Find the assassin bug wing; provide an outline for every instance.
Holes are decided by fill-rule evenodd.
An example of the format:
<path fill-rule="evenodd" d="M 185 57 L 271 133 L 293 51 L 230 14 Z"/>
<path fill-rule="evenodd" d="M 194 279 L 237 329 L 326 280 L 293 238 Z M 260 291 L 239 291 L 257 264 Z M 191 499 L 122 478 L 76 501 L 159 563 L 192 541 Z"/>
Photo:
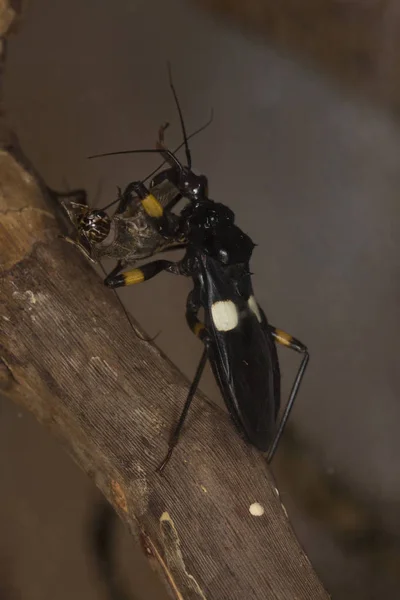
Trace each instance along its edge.
<path fill-rule="evenodd" d="M 247 269 L 240 278 L 232 278 L 223 266 L 206 257 L 206 268 L 203 273 L 206 295 L 204 299 L 205 323 L 209 335 L 208 352 L 213 372 L 231 416 L 239 431 L 247 438 L 249 442 L 262 451 L 267 451 L 273 439 L 276 421 L 280 405 L 280 372 L 276 346 L 268 328 L 265 317 L 254 299 L 250 276 Z"/>

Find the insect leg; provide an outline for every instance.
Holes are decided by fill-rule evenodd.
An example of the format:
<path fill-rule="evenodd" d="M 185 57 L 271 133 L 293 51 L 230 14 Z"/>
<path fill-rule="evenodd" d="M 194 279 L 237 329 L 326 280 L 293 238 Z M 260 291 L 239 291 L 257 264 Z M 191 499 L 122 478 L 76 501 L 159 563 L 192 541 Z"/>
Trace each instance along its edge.
<path fill-rule="evenodd" d="M 275 342 L 287 347 L 303 355 L 303 358 L 293 384 L 286 407 L 278 427 L 278 429 L 267 455 L 267 462 L 270 463 L 274 455 L 292 409 L 302 380 L 309 360 L 309 353 L 307 347 L 297 339 L 285 332 L 270 325 L 267 326 Z"/>
<path fill-rule="evenodd" d="M 117 187 L 118 195 L 118 204 L 117 208 L 115 212 L 115 215 L 121 214 L 125 212 L 130 204 L 133 204 L 134 197 L 132 193 L 127 193 L 126 189 L 122 194 L 122 191 L 120 187 Z M 138 200 L 137 195 L 135 198 L 137 203 L 139 203 L 139 198 Z"/>
<path fill-rule="evenodd" d="M 104 282 L 107 287 L 114 288 L 136 284 L 147 280 L 155 276 L 162 271 L 167 271 L 174 274 L 181 274 L 179 263 L 177 263 L 165 260 L 157 260 L 145 264 L 140 267 L 121 273 L 119 273 L 118 265 L 105 280 Z"/>
<path fill-rule="evenodd" d="M 207 347 L 205 347 L 196 371 L 194 378 L 190 387 L 186 401 L 178 422 L 169 443 L 169 448 L 166 456 L 161 464 L 156 470 L 161 473 L 164 469 L 171 457 L 174 449 L 179 440 L 180 434 L 189 410 L 192 401 L 197 388 L 207 360 Z M 199 289 L 197 285 L 190 293 L 187 300 L 186 319 L 191 330 L 199 337 L 203 339 L 206 331 L 203 323 L 197 319 L 197 313 L 200 307 L 199 294 Z"/>
<path fill-rule="evenodd" d="M 156 336 L 152 338 L 142 335 L 142 334 L 135 325 L 128 311 L 124 305 L 117 291 L 114 289 L 113 291 L 118 302 L 121 308 L 125 315 L 127 320 L 136 336 L 143 341 L 150 342 L 154 340 Z M 110 278 L 115 278 L 123 268 L 124 268 L 125 264 L 123 260 L 118 261 L 116 266 L 107 276 L 104 266 L 99 259 L 99 264 L 103 272 L 106 277 L 105 281 Z"/>
<path fill-rule="evenodd" d="M 186 317 L 187 323 L 192 332 L 203 341 L 206 335 L 206 331 L 204 323 L 199 320 L 197 316 L 198 312 L 200 308 L 200 301 L 199 294 L 200 290 L 198 285 L 195 285 L 195 287 L 188 296 L 187 300 L 186 313 Z"/>
<path fill-rule="evenodd" d="M 179 437 L 190 406 L 197 388 L 207 360 L 207 350 L 205 347 L 203 352 L 192 383 L 182 412 L 177 425 L 171 438 L 169 444 L 169 448 L 166 456 L 157 469 L 158 473 L 162 473 L 170 459 L 172 455 L 173 451 L 179 440 Z"/>
<path fill-rule="evenodd" d="M 175 237 L 176 233 L 176 224 L 173 225 L 171 221 L 168 217 L 168 211 L 164 209 L 162 205 L 150 191 L 146 187 L 142 182 L 139 181 L 129 184 L 123 194 L 131 194 L 133 191 L 139 198 L 143 208 L 146 213 L 152 220 L 159 231 L 165 238 Z"/>

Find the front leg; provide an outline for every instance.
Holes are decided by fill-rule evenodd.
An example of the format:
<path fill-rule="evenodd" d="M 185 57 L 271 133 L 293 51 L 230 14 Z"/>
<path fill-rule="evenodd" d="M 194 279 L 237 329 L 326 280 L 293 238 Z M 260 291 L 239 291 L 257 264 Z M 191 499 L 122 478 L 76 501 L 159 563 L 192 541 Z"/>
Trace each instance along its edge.
<path fill-rule="evenodd" d="M 139 198 L 144 210 L 162 236 L 166 238 L 173 238 L 178 235 L 176 219 L 169 218 L 170 210 L 164 210 L 163 206 L 141 181 L 130 183 L 123 194 L 134 192 Z"/>
<path fill-rule="evenodd" d="M 105 285 L 111 288 L 115 288 L 120 287 L 137 284 L 152 278 L 162 271 L 166 271 L 175 274 L 182 274 L 181 264 L 165 260 L 157 260 L 145 264 L 138 268 L 120 273 L 121 268 L 119 264 L 104 281 Z"/>

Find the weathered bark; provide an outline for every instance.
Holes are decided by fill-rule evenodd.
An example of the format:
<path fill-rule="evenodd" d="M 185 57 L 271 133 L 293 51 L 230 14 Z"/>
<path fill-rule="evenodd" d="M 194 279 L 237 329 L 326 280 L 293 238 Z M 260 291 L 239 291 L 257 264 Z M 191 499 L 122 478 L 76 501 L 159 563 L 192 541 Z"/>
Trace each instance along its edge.
<path fill-rule="evenodd" d="M 400 6 L 397 0 L 204 0 L 196 0 L 202 5 L 232 20 L 245 29 L 261 34 L 270 45 L 288 53 L 297 59 L 301 58 L 333 77 L 351 90 L 358 92 L 398 113 L 400 106 Z"/>

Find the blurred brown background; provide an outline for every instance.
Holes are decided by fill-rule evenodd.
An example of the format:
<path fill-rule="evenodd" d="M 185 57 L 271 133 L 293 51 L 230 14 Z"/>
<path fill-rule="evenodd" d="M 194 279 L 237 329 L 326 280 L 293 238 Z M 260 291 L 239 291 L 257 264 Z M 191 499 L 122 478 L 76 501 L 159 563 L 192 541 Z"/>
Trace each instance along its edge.
<path fill-rule="evenodd" d="M 166 59 L 170 60 L 189 132 L 205 122 L 212 106 L 216 114 L 212 125 L 191 142 L 195 167 L 209 176 L 211 196 L 233 207 L 239 224 L 258 243 L 252 265 L 257 296 L 273 324 L 292 332 L 310 347 L 311 363 L 293 415 L 293 428 L 310 449 L 310 468 L 341 481 L 348 494 L 373 511 L 373 532 L 368 521 L 349 514 L 354 539 L 369 540 L 370 551 L 353 544 L 344 552 L 340 537 L 331 537 L 332 525 L 301 508 L 307 504 L 303 496 L 316 493 L 305 469 L 299 497 L 290 485 L 294 476 L 285 460 L 276 465 L 276 477 L 298 534 L 321 577 L 335 598 L 371 599 L 395 597 L 394 569 L 386 564 L 398 556 L 400 480 L 398 467 L 400 407 L 398 400 L 399 278 L 399 229 L 400 139 L 398 126 L 393 117 L 342 88 L 315 69 L 267 45 L 264 39 L 213 17 L 191 2 L 116 0 L 112 3 L 38 0 L 29 4 L 18 34 L 10 42 L 5 90 L 7 107 L 24 150 L 51 187 L 87 187 L 92 203 L 102 207 L 115 197 L 116 187 L 146 174 L 158 163 L 154 158 L 135 156 L 87 162 L 84 157 L 95 152 L 153 146 L 160 123 L 171 120 L 168 141 L 172 147 L 182 141 L 166 74 Z M 54 441 L 27 415 L 3 400 L 0 415 L 0 477 L 3 492 L 0 498 L 0 576 L 6 591 L 0 590 L 0 598 L 48 599 L 105 597 L 101 581 L 97 581 L 87 542 L 87 526 L 100 496 Z M 149 334 L 161 333 L 156 342 L 190 378 L 202 349 L 186 327 L 183 312 L 190 281 L 166 274 L 120 295 Z M 125 551 L 119 553 L 137 598 L 156 598 L 137 577 L 145 571 L 139 554 L 124 536 Z M 288 389 L 296 367 L 296 358 L 283 351 L 284 388 Z M 390 532 L 390 555 L 387 559 L 382 543 L 374 555 L 375 532 Z M 219 402 L 210 372 L 200 387 Z M 302 448 L 298 443 L 292 452 L 302 455 Z"/>

